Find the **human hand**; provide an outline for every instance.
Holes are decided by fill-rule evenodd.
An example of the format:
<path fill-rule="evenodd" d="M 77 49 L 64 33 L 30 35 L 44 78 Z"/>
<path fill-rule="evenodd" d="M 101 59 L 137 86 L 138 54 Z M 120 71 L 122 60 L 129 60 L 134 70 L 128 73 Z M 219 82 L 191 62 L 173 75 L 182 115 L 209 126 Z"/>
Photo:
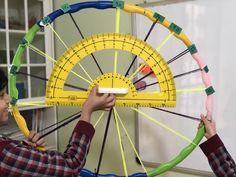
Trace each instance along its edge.
<path fill-rule="evenodd" d="M 116 98 L 114 94 L 98 94 L 97 91 L 97 86 L 95 86 L 92 90 L 89 96 L 83 105 L 82 110 L 81 119 L 86 119 L 85 122 L 89 117 L 89 121 L 92 113 L 93 112 L 97 110 L 101 110 L 110 108 L 114 106 L 115 104 Z"/>
<path fill-rule="evenodd" d="M 34 147 L 45 147 L 46 143 L 44 139 L 45 138 L 39 138 L 41 137 L 39 133 L 37 133 L 34 131 L 30 131 L 30 133 L 27 140 L 25 142 L 30 145 Z"/>
<path fill-rule="evenodd" d="M 206 132 L 205 135 L 206 138 L 208 139 L 215 135 L 216 135 L 216 124 L 214 120 L 212 120 L 212 117 L 208 116 L 203 116 L 205 115 L 201 114 L 201 119 L 202 121 L 199 126 L 199 127 L 202 126 L 202 123 L 204 124 Z"/>

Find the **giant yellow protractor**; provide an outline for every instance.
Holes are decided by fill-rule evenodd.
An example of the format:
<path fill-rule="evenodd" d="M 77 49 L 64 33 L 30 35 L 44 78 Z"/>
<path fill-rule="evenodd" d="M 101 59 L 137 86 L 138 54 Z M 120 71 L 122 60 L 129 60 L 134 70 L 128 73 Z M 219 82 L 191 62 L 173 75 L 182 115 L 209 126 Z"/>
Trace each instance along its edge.
<path fill-rule="evenodd" d="M 175 107 L 176 93 L 174 80 L 171 72 L 165 61 L 157 51 L 145 42 L 130 35 L 126 35 L 113 33 L 106 33 L 92 36 L 82 40 L 66 51 L 58 60 L 49 79 L 46 92 L 46 103 L 50 105 L 79 105 L 81 106 L 87 97 L 92 87 L 96 85 L 102 88 L 128 88 L 128 93 L 124 95 L 117 95 L 116 106 L 140 107 Z M 131 79 L 117 73 L 107 73 L 100 76 L 91 82 L 90 86 L 87 91 L 65 91 L 64 86 L 66 79 L 73 69 L 74 66 L 89 55 L 97 51 L 106 50 L 106 49 L 125 50 L 143 59 L 144 63 L 152 68 L 159 84 L 160 92 L 138 92 L 133 84 Z"/>
<path fill-rule="evenodd" d="M 176 89 L 173 75 L 165 60 L 156 49 L 146 42 L 131 35 L 119 33 L 117 29 L 115 33 L 110 33 L 96 34 L 81 40 L 68 49 L 55 63 L 51 75 L 48 79 L 45 97 L 47 105 L 62 105 L 67 106 L 82 105 L 90 92 L 92 87 L 96 85 L 100 88 L 117 89 L 124 89 L 128 91 L 121 94 L 117 93 L 117 100 L 115 106 L 124 107 L 129 107 L 136 111 L 140 107 L 175 107 L 176 103 Z M 21 58 L 27 47 L 36 50 L 31 44 L 37 32 L 47 26 L 51 27 L 51 23 L 59 17 L 66 14 L 70 14 L 78 12 L 82 9 L 92 8 L 101 9 L 111 9 L 122 10 L 129 13 L 138 13 L 147 17 L 152 21 L 161 25 L 171 32 L 171 34 L 184 43 L 193 58 L 199 66 L 202 76 L 202 80 L 206 88 L 206 106 L 208 115 L 212 115 L 212 95 L 214 91 L 208 76 L 208 69 L 199 54 L 195 46 L 187 37 L 180 27 L 175 24 L 170 22 L 163 16 L 156 12 L 155 13 L 147 9 L 130 4 L 124 3 L 124 1 L 116 0 L 112 1 L 95 1 L 83 2 L 70 5 L 66 4 L 59 9 L 53 12 L 35 24 L 28 32 L 20 43 L 13 60 L 10 72 L 10 95 L 12 99 L 12 107 L 14 116 L 19 127 L 26 137 L 30 134 L 23 117 L 20 114 L 18 108 L 18 91 L 16 87 L 17 79 L 17 74 L 21 67 Z M 94 78 L 89 77 L 89 79 L 83 77 L 76 72 L 75 65 L 80 65 L 88 56 L 100 51 L 108 51 L 106 50 L 123 51 L 128 52 L 140 58 L 144 62 L 129 76 L 126 74 L 118 73 L 116 69 L 106 73 L 102 73 Z M 140 177 L 148 176 L 152 177 L 163 173 L 173 168 L 187 157 L 198 145 L 204 135 L 204 126 L 198 130 L 194 139 L 190 140 L 190 144 L 183 148 L 176 157 L 169 161 L 164 163 L 152 170 L 128 175 L 125 169 L 125 176 Z M 135 78 L 145 65 L 150 67 L 154 74 L 157 84 L 156 91 L 148 92 L 140 92 L 135 85 Z M 68 85 L 66 82 L 71 75 L 75 75 L 88 83 L 86 88 L 69 90 L 64 89 Z M 80 176 L 84 177 L 101 176 L 119 176 L 114 174 L 104 174 L 94 173 L 87 169 L 82 169 Z M 114 108 L 114 115 L 116 122 L 116 126 L 119 126 L 118 121 L 118 116 Z M 80 67 L 84 72 L 88 76 L 86 69 Z M 122 150 L 122 143 L 120 143 L 121 147 Z M 43 52 L 37 51 L 41 54 Z M 81 87 L 80 83 L 77 84 Z"/>

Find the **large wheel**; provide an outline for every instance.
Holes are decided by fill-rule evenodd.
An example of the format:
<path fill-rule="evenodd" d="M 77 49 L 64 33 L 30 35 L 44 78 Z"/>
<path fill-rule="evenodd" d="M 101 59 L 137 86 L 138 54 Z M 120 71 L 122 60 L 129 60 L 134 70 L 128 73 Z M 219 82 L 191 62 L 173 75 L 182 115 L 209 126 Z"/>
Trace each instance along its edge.
<path fill-rule="evenodd" d="M 152 109 L 161 110 L 166 107 L 171 108 L 175 107 L 178 103 L 176 100 L 176 89 L 175 78 L 168 64 L 170 63 L 163 58 L 159 50 L 150 45 L 146 42 L 148 36 L 143 40 L 128 34 L 121 34 L 117 29 L 116 32 L 97 34 L 84 38 L 72 46 L 67 48 L 63 55 L 59 59 L 53 60 L 54 67 L 48 79 L 45 95 L 45 104 L 57 106 L 81 106 L 85 101 L 93 86 L 98 85 L 99 88 L 105 88 L 113 92 L 116 88 L 117 99 L 113 112 L 114 118 L 117 128 L 122 127 L 125 129 L 118 113 L 116 107 L 127 107 L 147 117 L 146 113 L 138 108 L 145 107 Z M 20 128 L 26 137 L 29 135 L 29 131 L 24 121 L 18 110 L 17 102 L 18 98 L 18 92 L 16 87 L 17 75 L 21 67 L 21 58 L 27 47 L 34 49 L 31 44 L 35 36 L 40 29 L 47 27 L 61 15 L 69 14 L 74 21 L 72 14 L 80 11 L 81 9 L 94 8 L 103 10 L 106 9 L 122 10 L 129 13 L 138 13 L 145 16 L 153 21 L 153 25 L 158 24 L 162 25 L 170 32 L 170 36 L 175 36 L 176 40 L 182 41 L 186 47 L 186 51 L 191 53 L 192 58 L 196 61 L 196 65 L 200 68 L 195 71 L 200 71 L 202 75 L 202 81 L 206 88 L 206 106 L 208 115 L 212 115 L 212 94 L 214 91 L 207 73 L 208 69 L 204 63 L 195 46 L 187 37 L 181 28 L 175 24 L 170 22 L 163 16 L 141 7 L 125 3 L 121 1 L 97 1 L 95 2 L 86 2 L 70 5 L 66 4 L 60 9 L 53 12 L 41 20 L 31 28 L 22 41 L 18 48 L 11 67 L 10 84 L 10 95 L 12 99 L 13 113 Z M 132 175 L 127 174 L 124 160 L 124 172 L 125 176 L 155 176 L 163 173 L 173 168 L 187 157 L 198 145 L 204 135 L 204 126 L 196 132 L 195 136 L 192 140 L 186 139 L 190 143 L 185 147 L 171 160 L 162 164 L 151 171 L 139 172 Z M 120 52 L 127 52 L 136 57 L 130 59 L 130 66 L 127 66 L 127 72 L 123 73 L 119 73 L 117 67 L 117 63 L 121 62 L 116 55 Z M 155 81 L 151 84 L 156 86 L 154 91 L 141 91 L 149 85 L 139 87 L 139 83 L 152 73 Z M 96 55 L 100 53 L 113 51 L 116 57 L 106 60 L 101 59 L 96 60 Z M 96 64 L 99 74 L 91 76 L 93 72 L 89 68 L 85 68 L 82 63 L 87 60 L 92 64 Z M 101 62 L 111 62 L 114 67 L 106 69 L 106 73 L 100 65 Z M 94 173 L 89 170 L 85 169 L 81 171 L 81 176 L 94 176 Z M 137 58 L 143 62 L 131 73 L 131 69 Z M 145 73 L 144 77 L 137 79 L 137 74 L 144 71 L 144 67 L 148 67 L 150 71 Z M 122 159 L 125 159 L 121 140 L 120 140 Z M 78 79 L 74 84 L 69 81 L 73 76 Z M 95 175 L 100 176 L 104 176 L 98 170 Z M 127 90 L 123 93 L 117 93 L 120 90 Z M 37 52 L 42 55 L 43 52 Z M 164 127 L 162 124 L 158 124 Z"/>

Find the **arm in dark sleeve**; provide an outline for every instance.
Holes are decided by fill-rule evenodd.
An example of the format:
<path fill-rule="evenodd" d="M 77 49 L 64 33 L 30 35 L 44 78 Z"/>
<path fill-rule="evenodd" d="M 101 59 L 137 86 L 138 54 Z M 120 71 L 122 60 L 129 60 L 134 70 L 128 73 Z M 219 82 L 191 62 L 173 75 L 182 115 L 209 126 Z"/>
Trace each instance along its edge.
<path fill-rule="evenodd" d="M 217 177 L 236 177 L 236 167 L 235 163 L 233 159 L 228 152 L 218 135 L 215 135 L 200 145 L 200 147 L 208 159 L 210 165 L 213 171 Z"/>
<path fill-rule="evenodd" d="M 17 144 L 13 143 L 9 144 L 3 151 L 0 156 L 1 160 L 1 172 L 6 176 L 25 176 L 23 177 L 32 176 L 68 176 L 78 176 L 81 169 L 83 168 L 90 145 L 91 141 L 95 131 L 92 125 L 84 121 L 79 121 L 74 130 L 70 139 L 70 141 L 65 152 L 61 153 L 56 151 L 40 151 L 32 147 L 21 144 Z"/>

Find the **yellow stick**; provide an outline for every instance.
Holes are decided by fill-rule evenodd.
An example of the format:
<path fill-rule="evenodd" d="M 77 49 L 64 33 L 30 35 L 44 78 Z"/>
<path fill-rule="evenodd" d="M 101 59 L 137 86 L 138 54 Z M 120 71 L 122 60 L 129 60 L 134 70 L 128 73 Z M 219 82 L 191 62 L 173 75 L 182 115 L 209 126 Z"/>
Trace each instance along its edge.
<path fill-rule="evenodd" d="M 160 50 L 167 42 L 174 34 L 174 32 L 173 32 L 169 34 L 161 44 L 161 45 L 156 49 L 158 53 Z"/>
<path fill-rule="evenodd" d="M 196 144 L 186 137 L 180 133 L 171 128 L 164 124 L 151 117 L 143 112 L 135 108 L 130 108 L 133 110 L 139 113 L 155 123 L 168 130 L 181 138 L 187 141 L 188 142 L 189 142 L 194 145 L 197 146 L 197 144 Z"/>
<path fill-rule="evenodd" d="M 116 10 L 116 27 L 115 32 L 118 33 L 119 33 L 120 23 L 120 10 L 118 7 Z M 119 51 L 115 50 L 114 59 L 114 74 L 118 73 L 117 72 L 117 66 L 118 52 Z"/>
<path fill-rule="evenodd" d="M 95 128 L 101 120 L 104 114 L 104 110 L 101 115 L 99 117 L 94 126 Z"/>
<path fill-rule="evenodd" d="M 118 119 L 123 128 L 130 143 L 136 155 L 139 160 L 142 167 L 146 174 L 147 174 L 147 171 L 138 153 L 134 145 L 134 144 L 131 139 L 129 134 L 122 121 L 118 113 L 114 107 L 115 113 L 116 114 L 117 114 Z"/>
<path fill-rule="evenodd" d="M 114 116 L 116 121 L 116 126 L 118 135 L 120 148 L 121 152 L 123 165 L 125 176 L 128 177 L 127 167 L 124 153 L 122 146 L 121 134 L 120 133 L 119 123 L 117 117 L 117 113 L 114 109 L 114 114 L 115 112 Z"/>

